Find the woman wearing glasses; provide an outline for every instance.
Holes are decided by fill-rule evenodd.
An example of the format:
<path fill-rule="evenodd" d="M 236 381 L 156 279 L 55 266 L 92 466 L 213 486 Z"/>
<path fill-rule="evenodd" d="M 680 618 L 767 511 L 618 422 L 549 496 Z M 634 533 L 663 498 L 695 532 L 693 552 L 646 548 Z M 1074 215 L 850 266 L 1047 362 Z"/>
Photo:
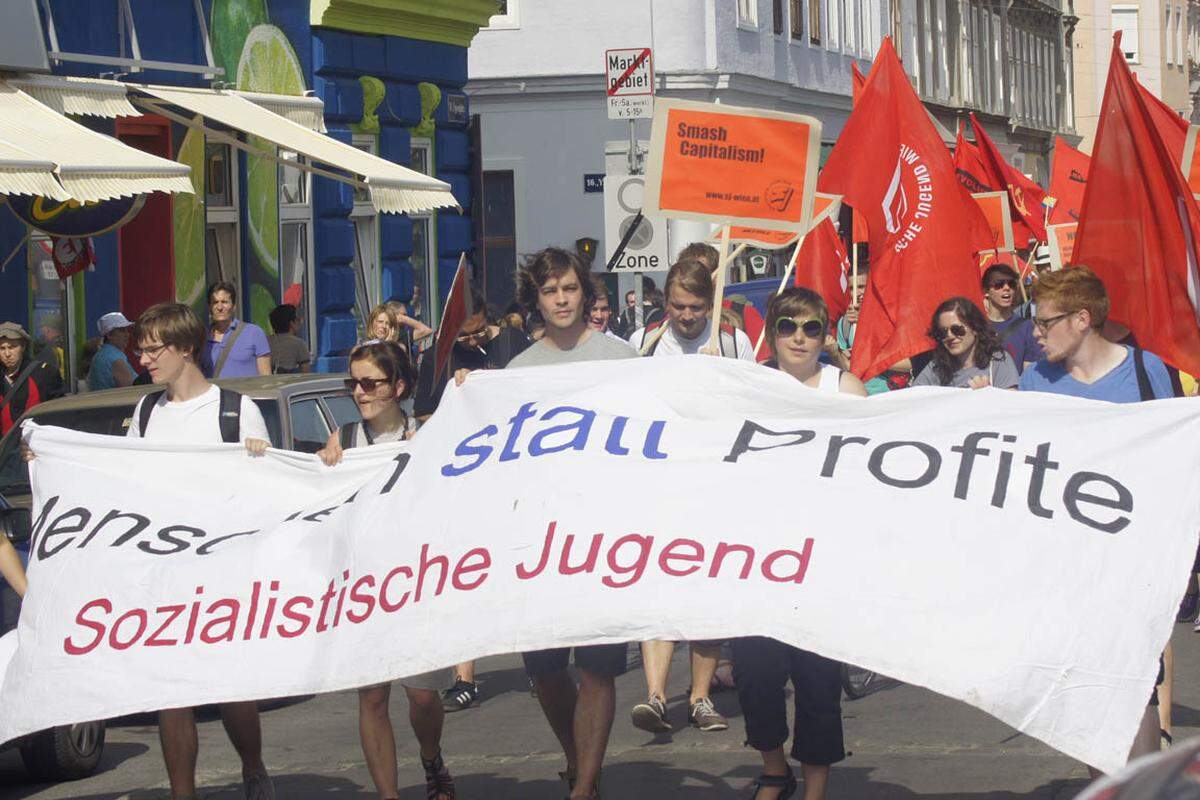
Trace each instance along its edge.
<path fill-rule="evenodd" d="M 831 765 L 845 758 L 840 702 L 841 688 L 840 663 L 767 637 L 744 637 L 733 641 L 734 681 L 745 721 L 747 744 L 761 753 L 764 772 L 755 780 L 753 800 L 787 800 L 799 786 L 784 749 L 788 736 L 785 688 L 790 679 L 794 692 L 795 715 L 790 756 L 801 762 L 805 800 L 823 800 Z M 767 362 L 815 391 L 867 396 L 863 383 L 852 374 L 818 361 L 828 334 L 828 311 L 822 297 L 807 288 L 791 287 L 771 298 L 766 314 L 767 340 L 774 359 Z"/>
<path fill-rule="evenodd" d="M 942 386 L 977 389 L 992 386 L 1002 389 L 1014 389 L 1021 379 L 1013 358 L 1003 346 L 984 315 L 975 303 L 965 297 L 954 297 L 942 303 L 933 314 L 929 335 L 937 344 L 931 361 L 915 378 L 913 386 Z"/>
<path fill-rule="evenodd" d="M 351 352 L 348 385 L 363 421 L 346 425 L 333 432 L 318 455 L 326 465 L 333 466 L 341 460 L 344 449 L 406 440 L 417 432 L 416 420 L 405 413 L 400 403 L 411 395 L 415 382 L 415 374 L 406 354 L 397 342 L 384 341 L 360 346 Z M 408 698 L 410 722 L 419 744 L 421 761 L 425 772 L 427 797 L 431 800 L 452 800 L 456 797 L 454 782 L 443 760 L 440 743 L 444 717 L 441 695 L 453 682 L 454 669 L 444 669 L 400 679 Z M 399 797 L 395 737 L 389 714 L 390 683 L 359 689 L 360 738 L 367 765 L 380 797 L 385 800 Z"/>

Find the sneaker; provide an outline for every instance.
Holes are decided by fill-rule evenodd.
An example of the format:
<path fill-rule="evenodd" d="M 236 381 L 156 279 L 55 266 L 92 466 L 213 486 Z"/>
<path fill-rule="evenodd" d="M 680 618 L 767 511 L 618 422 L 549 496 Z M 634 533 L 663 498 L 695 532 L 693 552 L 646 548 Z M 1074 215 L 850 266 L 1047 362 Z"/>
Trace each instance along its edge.
<path fill-rule="evenodd" d="M 729 726 L 726 719 L 716 711 L 710 698 L 705 697 L 698 700 L 691 705 L 690 716 L 691 723 L 700 730 L 706 732 L 727 730 Z"/>
<path fill-rule="evenodd" d="M 1192 623 L 1197 621 L 1197 613 L 1200 608 L 1200 594 L 1192 593 L 1186 593 L 1178 610 L 1176 621 L 1180 623 Z"/>
<path fill-rule="evenodd" d="M 478 684 L 461 680 L 456 680 L 455 684 L 443 693 L 443 707 L 445 712 L 455 712 L 470 708 L 477 707 L 480 703 Z"/>
<path fill-rule="evenodd" d="M 246 800 L 275 800 L 276 796 L 274 785 L 269 775 L 264 771 L 255 774 L 244 780 L 243 786 Z"/>
<path fill-rule="evenodd" d="M 631 712 L 632 724 L 642 730 L 653 733 L 663 733 L 672 731 L 672 727 L 666 720 L 667 710 L 665 704 L 661 698 L 651 695 L 646 702 L 636 705 Z"/>

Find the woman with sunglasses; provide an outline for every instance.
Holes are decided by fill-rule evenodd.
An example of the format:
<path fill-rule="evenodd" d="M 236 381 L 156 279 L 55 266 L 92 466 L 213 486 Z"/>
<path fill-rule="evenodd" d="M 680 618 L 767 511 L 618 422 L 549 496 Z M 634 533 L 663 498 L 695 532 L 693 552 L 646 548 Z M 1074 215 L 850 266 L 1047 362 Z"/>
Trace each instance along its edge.
<path fill-rule="evenodd" d="M 761 753 L 764 772 L 755 780 L 753 800 L 787 800 L 799 786 L 784 749 L 788 734 L 785 686 L 791 680 L 795 710 L 790 755 L 801 763 L 805 800 L 823 800 L 831 765 L 845 758 L 840 702 L 842 688 L 840 663 L 764 636 L 733 639 L 733 673 L 746 728 L 746 743 Z M 773 358 L 765 364 L 780 369 L 814 391 L 867 396 L 865 386 L 854 375 L 818 361 L 828 332 L 828 310 L 822 298 L 812 290 L 792 286 L 771 298 L 766 314 L 767 339 Z"/>
<path fill-rule="evenodd" d="M 1003 346 L 981 310 L 973 301 L 964 297 L 953 297 L 942 303 L 934 312 L 928 334 L 937 344 L 931 361 L 915 378 L 913 386 L 942 386 L 977 389 L 992 386 L 1002 389 L 1016 389 L 1020 376 L 1013 358 Z"/>
<path fill-rule="evenodd" d="M 341 461 L 344 449 L 407 440 L 416 433 L 416 421 L 402 410 L 401 402 L 410 396 L 415 383 L 415 374 L 406 354 L 397 342 L 386 341 L 358 346 L 351 354 L 347 385 L 363 421 L 345 425 L 334 431 L 318 455 L 328 467 Z M 453 681 L 453 669 L 443 669 L 401 679 L 409 704 L 409 719 L 418 741 L 428 800 L 452 800 L 456 797 L 454 781 L 444 763 L 440 742 L 444 717 L 441 694 Z M 395 737 L 388 710 L 392 685 L 386 683 L 359 689 L 359 730 L 365 760 L 380 797 L 385 800 L 399 797 Z"/>

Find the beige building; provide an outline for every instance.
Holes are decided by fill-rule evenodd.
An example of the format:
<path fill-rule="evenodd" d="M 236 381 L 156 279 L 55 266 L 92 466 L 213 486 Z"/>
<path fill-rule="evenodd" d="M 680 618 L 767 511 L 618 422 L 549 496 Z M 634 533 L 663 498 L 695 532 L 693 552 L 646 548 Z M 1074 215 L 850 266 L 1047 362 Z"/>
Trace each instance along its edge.
<path fill-rule="evenodd" d="M 1091 151 L 1107 76 L 1113 31 L 1122 31 L 1122 50 L 1139 81 L 1184 117 L 1194 120 L 1196 112 L 1196 92 L 1200 87 L 1200 76 L 1197 72 L 1197 49 L 1200 45 L 1200 0 L 1075 0 L 1079 20 L 1074 34 L 1075 108 L 1075 127 L 1082 139 L 1081 147 L 1086 153 Z"/>

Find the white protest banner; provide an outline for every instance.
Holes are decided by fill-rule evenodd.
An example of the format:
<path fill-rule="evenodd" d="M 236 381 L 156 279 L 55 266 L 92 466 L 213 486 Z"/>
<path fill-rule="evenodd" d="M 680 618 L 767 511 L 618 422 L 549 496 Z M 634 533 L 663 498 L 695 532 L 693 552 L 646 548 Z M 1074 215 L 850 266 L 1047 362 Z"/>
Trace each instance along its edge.
<path fill-rule="evenodd" d="M 412 442 L 348 452 L 345 464 L 327 469 L 306 455 L 272 452 L 256 460 L 236 446 L 177 447 L 37 427 L 32 434 L 36 534 L 19 640 L 0 687 L 0 741 L 47 726 L 165 707 L 342 690 L 492 654 L 571 644 L 767 635 L 959 698 L 1081 760 L 1109 771 L 1121 765 L 1148 700 L 1197 544 L 1200 452 L 1166 445 L 1200 435 L 1200 405 L 1187 398 L 1119 406 L 1049 395 L 922 388 L 865 399 L 813 392 L 781 372 L 735 360 L 696 357 L 603 362 L 471 374 Z"/>

